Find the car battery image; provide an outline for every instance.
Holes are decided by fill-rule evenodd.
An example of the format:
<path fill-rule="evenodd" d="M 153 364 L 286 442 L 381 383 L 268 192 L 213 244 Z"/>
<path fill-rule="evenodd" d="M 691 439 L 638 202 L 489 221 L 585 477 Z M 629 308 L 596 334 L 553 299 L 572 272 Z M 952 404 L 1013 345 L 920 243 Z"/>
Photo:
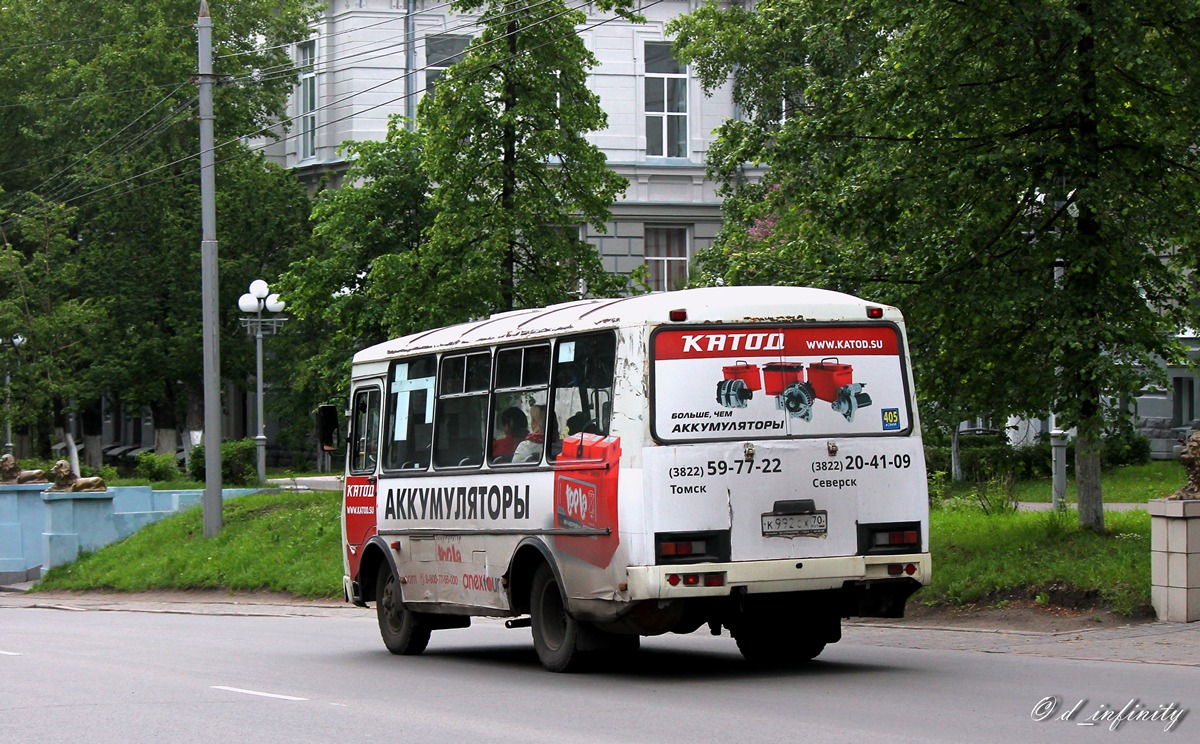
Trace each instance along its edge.
<path fill-rule="evenodd" d="M 717 383 L 716 399 L 719 404 L 727 408 L 745 408 L 753 397 L 753 392 L 762 389 L 762 377 L 759 366 L 740 361 L 735 364 L 722 367 L 723 379 Z"/>
<path fill-rule="evenodd" d="M 772 362 L 763 366 L 764 391 L 766 395 L 779 396 L 790 385 L 804 382 L 804 364 L 795 362 Z"/>
<path fill-rule="evenodd" d="M 834 411 L 842 414 L 848 422 L 852 421 L 857 410 L 872 403 L 870 396 L 862 390 L 866 384 L 853 382 L 853 365 L 839 363 L 836 357 L 829 357 L 809 366 L 808 375 L 808 382 L 816 398 L 830 402 Z"/>
<path fill-rule="evenodd" d="M 763 366 L 764 392 L 775 397 L 777 409 L 785 411 L 792 417 L 812 421 L 812 407 L 815 397 L 810 384 L 806 381 L 803 363 L 793 362 L 773 362 Z"/>

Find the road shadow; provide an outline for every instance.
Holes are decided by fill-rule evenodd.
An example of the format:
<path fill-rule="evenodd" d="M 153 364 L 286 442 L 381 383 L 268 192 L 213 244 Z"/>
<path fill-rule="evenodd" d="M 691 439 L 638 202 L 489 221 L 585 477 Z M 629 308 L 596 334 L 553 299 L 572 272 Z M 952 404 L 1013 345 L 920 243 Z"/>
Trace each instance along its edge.
<path fill-rule="evenodd" d="M 594 677 L 648 681 L 663 683 L 705 680 L 719 681 L 789 679 L 824 679 L 854 675 L 868 675 L 909 671 L 905 667 L 883 663 L 822 657 L 787 667 L 758 667 L 744 660 L 730 641 L 731 651 L 714 651 L 710 649 L 672 649 L 653 646 L 632 652 L 587 655 L 580 668 L 565 676 L 584 675 Z M 525 644 L 505 644 L 458 646 L 449 644 L 429 647 L 421 656 L 405 657 L 407 661 L 420 661 L 422 666 L 450 663 L 460 670 L 465 666 L 474 666 L 482 673 L 504 673 L 544 672 L 531 643 Z M 379 653 L 372 655 L 372 660 L 396 658 L 381 648 Z"/>

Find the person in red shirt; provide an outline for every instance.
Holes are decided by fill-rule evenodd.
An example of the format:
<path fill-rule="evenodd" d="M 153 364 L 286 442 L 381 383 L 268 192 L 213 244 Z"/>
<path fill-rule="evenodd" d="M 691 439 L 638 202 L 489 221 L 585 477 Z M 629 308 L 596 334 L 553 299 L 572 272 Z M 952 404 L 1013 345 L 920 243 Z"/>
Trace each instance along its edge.
<path fill-rule="evenodd" d="M 504 433 L 503 437 L 493 440 L 491 448 L 491 457 L 493 462 L 509 462 L 519 443 L 525 439 L 529 429 L 525 414 L 518 407 L 510 407 L 500 413 L 499 422 Z"/>

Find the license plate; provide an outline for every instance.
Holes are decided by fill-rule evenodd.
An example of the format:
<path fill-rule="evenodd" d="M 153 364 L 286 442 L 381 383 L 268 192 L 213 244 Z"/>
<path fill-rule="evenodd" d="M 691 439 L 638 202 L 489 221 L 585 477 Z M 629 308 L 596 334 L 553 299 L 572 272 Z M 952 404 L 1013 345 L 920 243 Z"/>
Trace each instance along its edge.
<path fill-rule="evenodd" d="M 762 531 L 763 536 L 825 535 L 827 531 L 827 511 L 821 510 L 806 514 L 783 514 L 767 513 L 761 515 Z"/>

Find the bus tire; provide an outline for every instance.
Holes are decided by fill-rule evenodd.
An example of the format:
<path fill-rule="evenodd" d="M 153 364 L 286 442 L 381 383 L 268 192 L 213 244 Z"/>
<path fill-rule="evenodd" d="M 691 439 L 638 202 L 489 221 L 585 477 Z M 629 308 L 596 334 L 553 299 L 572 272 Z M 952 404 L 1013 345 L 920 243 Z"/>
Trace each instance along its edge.
<path fill-rule="evenodd" d="M 378 573 L 376 605 L 378 623 L 384 644 L 391 653 L 399 655 L 418 655 L 426 649 L 430 638 L 431 630 L 420 614 L 409 610 L 403 603 L 400 586 L 391 570 L 385 564 Z"/>
<path fill-rule="evenodd" d="M 774 668 L 790 666 L 810 661 L 818 656 L 825 649 L 826 641 L 812 636 L 811 632 L 802 626 L 788 629 L 777 623 L 761 623 L 751 622 L 741 624 L 735 636 L 737 646 L 746 661 L 757 667 Z"/>
<path fill-rule="evenodd" d="M 754 666 L 766 668 L 785 667 L 810 661 L 818 656 L 824 650 L 826 643 L 821 641 L 796 639 L 752 639 L 743 637 L 737 639 L 737 645 L 745 660 Z M 789 645 L 790 649 L 780 650 Z"/>
<path fill-rule="evenodd" d="M 567 611 L 559 585 L 549 565 L 542 563 L 535 572 L 531 585 L 530 604 L 531 624 L 534 646 L 540 661 L 545 668 L 553 672 L 566 672 L 577 666 L 580 656 L 577 645 L 580 629 L 579 622 Z"/>

